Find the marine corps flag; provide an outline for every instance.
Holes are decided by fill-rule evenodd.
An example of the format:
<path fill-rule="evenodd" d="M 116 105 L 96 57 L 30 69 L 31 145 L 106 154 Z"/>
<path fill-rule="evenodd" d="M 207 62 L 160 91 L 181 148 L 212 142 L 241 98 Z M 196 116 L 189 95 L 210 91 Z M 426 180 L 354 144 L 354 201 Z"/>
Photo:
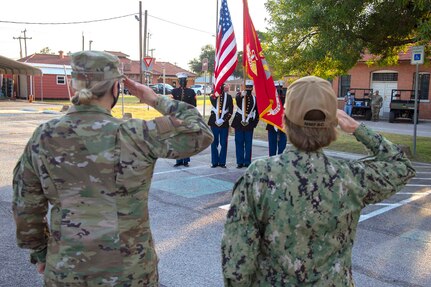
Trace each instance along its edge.
<path fill-rule="evenodd" d="M 247 0 L 243 0 L 244 41 L 243 54 L 243 65 L 247 74 L 254 82 L 255 93 L 260 119 L 282 130 L 282 122 L 283 108 L 276 91 L 273 79 L 263 53 L 262 49 L 249 13 Z"/>

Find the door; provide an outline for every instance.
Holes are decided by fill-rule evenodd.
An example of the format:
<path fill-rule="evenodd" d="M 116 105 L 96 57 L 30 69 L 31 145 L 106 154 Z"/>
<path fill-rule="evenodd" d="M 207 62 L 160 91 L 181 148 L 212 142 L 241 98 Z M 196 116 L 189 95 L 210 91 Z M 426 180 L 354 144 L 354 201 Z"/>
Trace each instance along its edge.
<path fill-rule="evenodd" d="M 380 96 L 381 95 L 383 99 L 383 103 L 382 107 L 380 111 L 380 116 L 387 115 L 388 115 L 390 111 L 390 107 L 391 95 L 392 89 L 397 89 L 397 82 L 373 82 L 372 85 L 373 92 L 378 91 L 379 91 Z"/>

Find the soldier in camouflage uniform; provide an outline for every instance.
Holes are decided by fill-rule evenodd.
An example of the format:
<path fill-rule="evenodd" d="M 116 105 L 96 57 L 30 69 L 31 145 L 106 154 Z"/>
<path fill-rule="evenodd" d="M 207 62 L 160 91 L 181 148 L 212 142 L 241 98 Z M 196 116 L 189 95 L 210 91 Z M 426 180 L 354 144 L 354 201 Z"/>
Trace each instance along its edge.
<path fill-rule="evenodd" d="M 288 89 L 285 106 L 285 124 L 292 147 L 286 148 L 282 154 L 268 158 L 255 160 L 234 186 L 231 204 L 227 216 L 222 243 L 222 264 L 225 286 L 353 286 L 351 255 L 357 226 L 362 208 L 368 205 L 382 201 L 398 191 L 415 175 L 415 171 L 403 152 L 395 145 L 350 117 L 344 112 L 336 109 L 337 99 L 329 82 L 318 77 L 310 76 L 295 81 Z M 336 139 L 337 122 L 344 132 L 351 133 L 375 155 L 364 160 L 344 160 L 326 156 L 322 149 Z"/>
<path fill-rule="evenodd" d="M 18 246 L 31 250 L 31 262 L 37 264 L 39 272 L 44 274 L 45 286 L 158 286 L 158 261 L 150 228 L 148 209 L 148 194 L 157 158 L 182 158 L 196 154 L 210 145 L 213 138 L 212 133 L 197 110 L 191 106 L 164 96 L 157 96 L 152 89 L 128 79 L 125 80 L 125 86 L 144 103 L 151 105 L 164 116 L 148 121 L 137 119 L 123 120 L 112 117 L 111 110 L 119 95 L 119 81 L 123 76 L 120 71 L 118 58 L 108 53 L 95 51 L 85 51 L 72 54 L 72 86 L 76 93 L 72 100 L 74 104 L 63 117 L 46 122 L 35 130 L 14 170 L 13 185 L 13 212 L 16 224 Z M 51 205 L 50 218 L 46 218 L 49 204 Z"/>
<path fill-rule="evenodd" d="M 381 108 L 383 103 L 383 99 L 381 95 L 379 95 L 379 91 L 377 90 L 371 97 L 371 105 L 372 117 L 372 121 L 379 121 L 379 117 L 380 111 Z"/>

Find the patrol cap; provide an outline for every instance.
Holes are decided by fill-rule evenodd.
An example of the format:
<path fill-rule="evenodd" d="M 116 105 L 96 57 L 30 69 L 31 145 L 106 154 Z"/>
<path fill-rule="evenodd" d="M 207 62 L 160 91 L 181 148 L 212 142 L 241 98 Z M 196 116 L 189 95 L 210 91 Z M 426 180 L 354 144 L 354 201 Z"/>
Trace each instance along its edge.
<path fill-rule="evenodd" d="M 182 78 L 187 78 L 188 77 L 187 73 L 183 72 L 180 72 L 176 74 L 177 78 L 181 79 Z"/>
<path fill-rule="evenodd" d="M 77 80 L 100 81 L 109 80 L 122 77 L 123 75 L 119 69 L 120 63 L 118 57 L 109 53 L 100 51 L 81 51 L 75 53 L 71 55 L 72 78 Z"/>
<path fill-rule="evenodd" d="M 299 79 L 292 83 L 287 90 L 285 104 L 284 108 L 286 117 L 295 124 L 302 127 L 321 128 L 335 127 L 338 123 L 337 115 L 337 99 L 331 85 L 327 80 L 314 76 L 308 76 Z M 325 115 L 325 119 L 322 121 L 308 121 L 304 119 L 308 111 L 316 110 L 320 111 Z"/>

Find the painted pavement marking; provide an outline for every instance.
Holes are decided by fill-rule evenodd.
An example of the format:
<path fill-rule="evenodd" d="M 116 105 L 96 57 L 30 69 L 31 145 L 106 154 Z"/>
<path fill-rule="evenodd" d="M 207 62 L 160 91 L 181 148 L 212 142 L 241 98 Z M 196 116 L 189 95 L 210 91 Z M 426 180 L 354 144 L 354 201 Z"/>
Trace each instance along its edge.
<path fill-rule="evenodd" d="M 419 194 L 415 194 L 415 195 L 407 199 L 401 201 L 397 203 L 393 203 L 393 204 L 382 208 L 364 215 L 361 215 L 359 221 L 360 222 L 367 220 L 374 217 L 391 210 L 395 208 L 399 207 L 421 198 L 427 196 L 431 194 L 431 189 L 428 190 Z"/>

